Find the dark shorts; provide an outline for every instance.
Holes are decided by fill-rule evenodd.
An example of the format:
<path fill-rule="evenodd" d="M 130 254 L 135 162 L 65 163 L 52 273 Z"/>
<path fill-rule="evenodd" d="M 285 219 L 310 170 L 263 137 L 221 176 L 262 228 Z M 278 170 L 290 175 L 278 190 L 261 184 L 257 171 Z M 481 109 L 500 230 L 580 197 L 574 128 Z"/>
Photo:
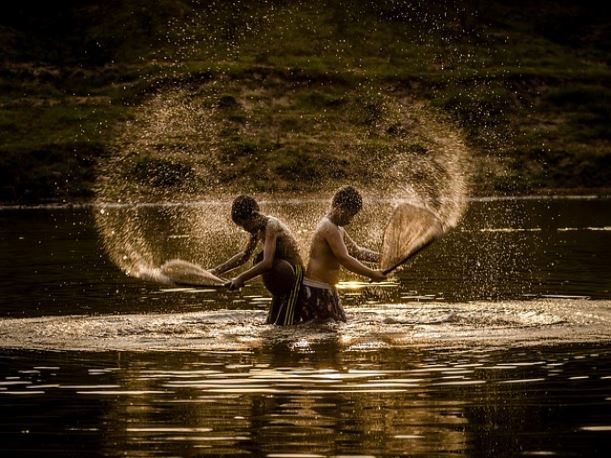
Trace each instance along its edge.
<path fill-rule="evenodd" d="M 323 321 L 331 320 L 346 322 L 346 316 L 341 304 L 339 296 L 335 288 L 327 284 L 313 281 L 305 278 L 302 285 L 299 301 L 299 315 L 301 320 L 306 321 L 314 320 Z"/>
<path fill-rule="evenodd" d="M 300 266 L 293 266 L 295 275 L 293 284 L 287 294 L 281 295 L 272 295 L 272 304 L 266 320 L 266 324 L 285 325 L 289 325 L 294 324 L 299 321 L 299 313 L 298 302 L 300 295 L 303 277 L 303 268 Z"/>

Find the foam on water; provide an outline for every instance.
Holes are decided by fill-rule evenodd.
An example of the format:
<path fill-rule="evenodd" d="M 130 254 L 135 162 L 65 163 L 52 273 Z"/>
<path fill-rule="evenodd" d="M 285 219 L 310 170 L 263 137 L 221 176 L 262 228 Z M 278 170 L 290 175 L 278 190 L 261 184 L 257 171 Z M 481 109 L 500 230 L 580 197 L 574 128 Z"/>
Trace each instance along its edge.
<path fill-rule="evenodd" d="M 352 350 L 363 351 L 384 348 L 407 348 L 514 347 L 582 342 L 600 342 L 611 341 L 611 301 L 590 301 L 582 299 L 454 303 L 427 302 L 396 304 L 380 304 L 373 307 L 347 308 L 348 323 L 311 323 L 288 327 L 277 327 L 264 325 L 265 312 L 257 310 L 222 310 L 191 313 L 45 317 L 21 319 L 7 319 L 0 321 L 0 347 L 57 350 L 101 351 L 110 350 L 139 351 L 169 351 L 182 350 L 205 351 L 249 351 L 271 344 L 284 344 L 295 351 L 311 351 L 314 345 L 333 341 L 348 351 Z"/>

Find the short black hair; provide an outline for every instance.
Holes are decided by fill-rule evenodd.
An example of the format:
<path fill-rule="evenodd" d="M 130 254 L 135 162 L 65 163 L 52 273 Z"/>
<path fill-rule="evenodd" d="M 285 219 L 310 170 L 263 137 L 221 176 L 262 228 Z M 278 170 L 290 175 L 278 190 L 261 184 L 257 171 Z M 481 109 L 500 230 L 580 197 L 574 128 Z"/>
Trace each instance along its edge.
<path fill-rule="evenodd" d="M 337 190 L 332 200 L 332 207 L 340 207 L 345 209 L 355 214 L 359 212 L 362 208 L 363 203 L 361 195 L 357 189 L 352 186 L 343 186 Z"/>
<path fill-rule="evenodd" d="M 232 206 L 231 215 L 233 222 L 237 224 L 240 221 L 246 220 L 250 218 L 259 211 L 259 205 L 253 197 L 246 195 L 241 195 L 234 199 Z"/>

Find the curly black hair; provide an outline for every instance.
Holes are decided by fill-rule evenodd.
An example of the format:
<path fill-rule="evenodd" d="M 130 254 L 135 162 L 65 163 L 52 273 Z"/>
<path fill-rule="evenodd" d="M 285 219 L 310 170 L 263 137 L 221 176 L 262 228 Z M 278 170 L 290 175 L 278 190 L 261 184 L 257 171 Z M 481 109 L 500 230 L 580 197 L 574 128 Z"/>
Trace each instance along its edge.
<path fill-rule="evenodd" d="M 358 190 L 352 186 L 343 186 L 337 190 L 332 200 L 332 207 L 340 207 L 345 209 L 355 214 L 361 210 L 363 205 L 362 197 Z"/>
<path fill-rule="evenodd" d="M 237 224 L 241 221 L 247 220 L 259 211 L 259 205 L 253 197 L 246 195 L 240 195 L 233 201 L 231 213 L 232 220 Z"/>

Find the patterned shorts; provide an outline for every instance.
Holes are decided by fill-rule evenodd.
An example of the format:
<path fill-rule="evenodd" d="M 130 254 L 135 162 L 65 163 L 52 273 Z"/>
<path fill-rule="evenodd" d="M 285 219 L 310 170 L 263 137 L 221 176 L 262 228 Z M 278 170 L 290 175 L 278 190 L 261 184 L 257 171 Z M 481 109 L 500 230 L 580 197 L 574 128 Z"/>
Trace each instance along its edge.
<path fill-rule="evenodd" d="M 285 295 L 280 296 L 272 295 L 272 303 L 266 319 L 266 324 L 285 325 L 289 325 L 294 324 L 299 321 L 299 306 L 298 302 L 300 295 L 300 290 L 302 286 L 303 270 L 302 266 L 293 266 L 295 276 L 293 284 L 289 292 Z"/>
<path fill-rule="evenodd" d="M 300 320 L 307 321 L 313 320 L 322 321 L 332 320 L 346 322 L 346 316 L 341 304 L 339 296 L 335 288 L 328 284 L 311 280 L 304 278 L 301 289 L 299 300 L 299 310 Z"/>

